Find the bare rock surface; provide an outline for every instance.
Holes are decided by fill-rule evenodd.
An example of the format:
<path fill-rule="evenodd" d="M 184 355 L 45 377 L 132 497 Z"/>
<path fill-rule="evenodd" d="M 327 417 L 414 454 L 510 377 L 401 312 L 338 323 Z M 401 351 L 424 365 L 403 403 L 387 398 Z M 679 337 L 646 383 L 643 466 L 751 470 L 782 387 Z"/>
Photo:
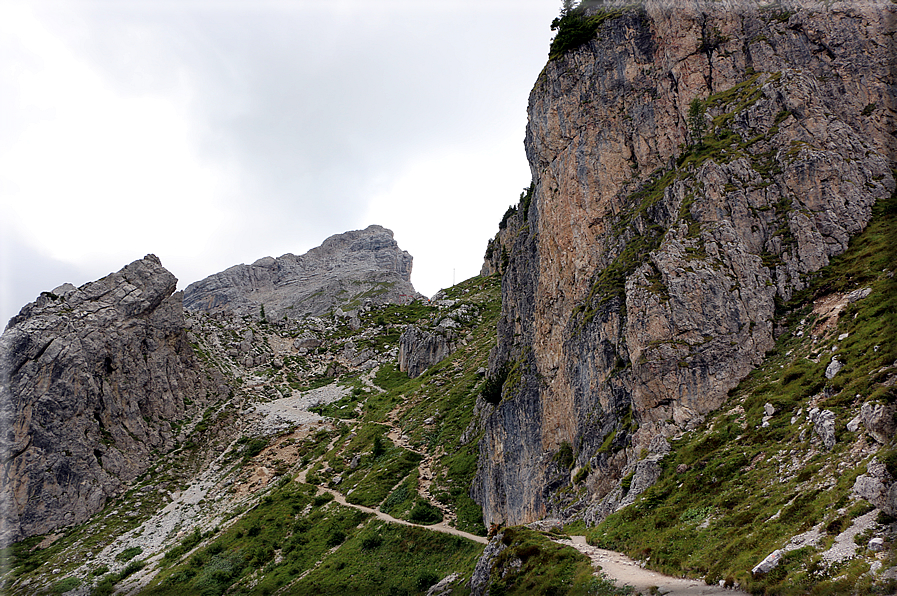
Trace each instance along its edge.
<path fill-rule="evenodd" d="M 398 357 L 400 371 L 407 373 L 412 378 L 419 376 L 430 366 L 439 362 L 452 353 L 455 347 L 455 343 L 452 339 L 452 334 L 443 329 L 432 331 L 409 325 L 400 337 Z"/>
<path fill-rule="evenodd" d="M 365 229 L 331 236 L 319 246 L 300 256 L 286 254 L 278 258 L 264 257 L 249 265 L 240 264 L 189 285 L 184 292 L 184 305 L 188 310 L 212 313 L 225 311 L 243 316 L 260 317 L 262 308 L 268 320 L 322 315 L 340 309 L 347 311 L 357 310 L 369 299 L 373 304 L 394 303 L 408 303 L 418 296 L 411 283 L 412 256 L 398 247 L 391 231 L 380 226 L 372 225 Z"/>
<path fill-rule="evenodd" d="M 565 512 L 598 522 L 612 508 L 605 502 L 656 434 L 671 438 L 696 427 L 773 348 L 775 306 L 806 286 L 807 277 L 846 249 L 850 238 L 866 227 L 876 201 L 886 200 L 894 190 L 894 77 L 891 62 L 895 6 L 886 2 L 821 4 L 810 0 L 789 3 L 787 12 L 773 13 L 754 2 L 726 3 L 697 1 L 678 4 L 650 1 L 608 12 L 594 39 L 548 63 L 531 92 L 525 145 L 533 176 L 532 187 L 492 244 L 484 271 L 502 272 L 502 312 L 488 376 L 508 365 L 516 371 L 512 390 L 485 420 L 473 497 L 483 506 L 485 523 L 519 524 Z M 569 482 L 554 456 L 566 445 L 574 446 L 574 468 L 591 467 L 584 495 L 560 490 Z M 822 438 L 830 449 L 835 438 L 833 426 Z M 700 127 L 688 116 L 693 105 L 698 107 Z M 587 10 L 610 10 L 603 3 Z"/>
<path fill-rule="evenodd" d="M 179 441 L 171 424 L 194 410 L 228 390 L 220 374 L 206 370 L 197 363 L 185 332 L 181 293 L 175 293 L 177 279 L 151 254 L 101 279 L 76 288 L 67 284 L 56 289 L 62 294 L 46 292 L 12 319 L 0 339 L 0 406 L 2 410 L 0 450 L 5 456 L 4 474 L 0 480 L 0 499 L 4 504 L 0 541 L 7 542 L 84 521 L 151 465 L 156 455 L 171 450 Z"/>

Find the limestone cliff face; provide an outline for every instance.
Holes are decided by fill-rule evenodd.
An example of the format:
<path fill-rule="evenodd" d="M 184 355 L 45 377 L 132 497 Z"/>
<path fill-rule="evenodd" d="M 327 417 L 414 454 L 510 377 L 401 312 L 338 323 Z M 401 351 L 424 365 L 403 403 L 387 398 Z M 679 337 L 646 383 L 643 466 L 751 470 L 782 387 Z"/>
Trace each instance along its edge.
<path fill-rule="evenodd" d="M 68 284 L 38 298 L 11 320 L 0 340 L 0 451 L 3 455 L 0 498 L 3 507 L 0 544 L 86 520 L 131 481 L 145 471 L 158 455 L 174 448 L 177 434 L 171 424 L 184 417 L 192 400 L 194 409 L 228 390 L 217 374 L 203 370 L 195 360 L 185 332 L 181 293 L 175 293 L 177 280 L 152 254 L 102 279 L 76 288 Z"/>
<path fill-rule="evenodd" d="M 534 185 L 500 239 L 509 255 L 503 267 L 494 258 L 489 267 L 503 270 L 503 312 L 489 374 L 510 370 L 501 401 L 487 422 L 473 494 L 483 506 L 486 523 L 522 523 L 547 515 L 580 516 L 594 522 L 616 505 L 601 502 L 623 475 L 635 471 L 639 460 L 661 455 L 667 438 L 687 429 L 716 407 L 774 344 L 772 320 L 777 300 L 786 300 L 868 223 L 872 205 L 894 191 L 894 41 L 895 6 L 887 2 L 826 4 L 802 2 L 770 6 L 750 2 L 646 2 L 635 9 L 593 4 L 584 13 L 599 23 L 595 38 L 547 63 L 531 94 L 525 143 Z M 560 491 L 577 471 L 582 492 Z"/>
<path fill-rule="evenodd" d="M 410 282 L 412 256 L 398 247 L 391 231 L 373 224 L 364 230 L 348 232 L 330 237 L 318 247 L 301 256 L 287 254 L 277 258 L 265 257 L 250 265 L 238 265 L 189 285 L 185 290 L 184 305 L 191 311 L 215 312 L 224 311 L 242 315 L 260 316 L 263 306 L 266 318 L 274 320 L 304 316 L 318 316 L 336 309 L 355 310 L 369 298 L 375 304 L 409 302 L 418 296 Z"/>

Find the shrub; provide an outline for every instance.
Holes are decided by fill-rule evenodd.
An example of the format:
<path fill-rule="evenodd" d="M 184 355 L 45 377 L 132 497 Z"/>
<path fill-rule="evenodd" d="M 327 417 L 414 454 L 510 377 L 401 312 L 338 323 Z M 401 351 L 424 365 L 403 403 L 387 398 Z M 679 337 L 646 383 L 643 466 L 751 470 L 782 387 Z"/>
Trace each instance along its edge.
<path fill-rule="evenodd" d="M 345 534 L 342 530 L 336 529 L 332 531 L 327 540 L 327 547 L 333 547 L 338 546 L 344 542 L 346 538 Z"/>
<path fill-rule="evenodd" d="M 562 469 L 569 469 L 573 467 L 575 460 L 572 447 L 570 443 L 566 441 L 562 442 L 558 451 L 553 458 Z"/>
<path fill-rule="evenodd" d="M 441 522 L 443 518 L 441 511 L 430 503 L 421 499 L 417 501 L 409 514 L 409 520 L 416 523 L 425 524 L 432 524 Z"/>
<path fill-rule="evenodd" d="M 505 362 L 498 370 L 494 376 L 487 378 L 480 393 L 484 400 L 494 405 L 500 403 L 502 396 L 502 389 L 510 370 L 509 364 Z"/>
<path fill-rule="evenodd" d="M 118 560 L 124 562 L 128 561 L 132 559 L 143 552 L 142 548 L 138 546 L 134 546 L 136 547 L 131 547 L 124 550 L 115 557 L 117 561 Z"/>
<path fill-rule="evenodd" d="M 439 577 L 431 571 L 424 571 L 417 576 L 416 583 L 416 588 L 421 591 L 427 590 L 433 585 L 439 581 Z"/>
<path fill-rule="evenodd" d="M 76 577 L 67 577 L 61 580 L 60 580 L 54 584 L 51 590 L 53 593 L 60 594 L 70 591 L 76 588 L 81 584 L 81 580 Z"/>

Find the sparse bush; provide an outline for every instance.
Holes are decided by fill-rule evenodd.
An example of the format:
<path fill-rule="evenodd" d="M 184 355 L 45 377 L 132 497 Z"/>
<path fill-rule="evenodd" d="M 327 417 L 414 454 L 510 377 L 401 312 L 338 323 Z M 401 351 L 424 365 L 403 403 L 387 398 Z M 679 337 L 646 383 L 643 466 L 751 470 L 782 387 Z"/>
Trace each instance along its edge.
<path fill-rule="evenodd" d="M 439 577 L 431 571 L 424 571 L 418 575 L 415 583 L 417 590 L 424 591 L 426 590 L 439 581 Z"/>
<path fill-rule="evenodd" d="M 409 520 L 415 523 L 426 524 L 432 524 L 441 522 L 443 518 L 441 511 L 427 501 L 420 499 L 415 504 L 409 514 Z"/>
<path fill-rule="evenodd" d="M 56 582 L 51 589 L 52 592 L 56 594 L 61 594 L 75 589 L 81 584 L 81 580 L 76 577 L 67 577 Z"/>
<path fill-rule="evenodd" d="M 484 400 L 494 405 L 500 404 L 502 396 L 502 389 L 510 370 L 510 365 L 505 362 L 498 370 L 495 375 L 487 378 L 480 393 Z"/>
<path fill-rule="evenodd" d="M 124 550 L 120 553 L 115 556 L 116 560 L 124 562 L 128 561 L 132 559 L 143 552 L 142 547 L 136 546 L 135 547 L 131 547 Z"/>

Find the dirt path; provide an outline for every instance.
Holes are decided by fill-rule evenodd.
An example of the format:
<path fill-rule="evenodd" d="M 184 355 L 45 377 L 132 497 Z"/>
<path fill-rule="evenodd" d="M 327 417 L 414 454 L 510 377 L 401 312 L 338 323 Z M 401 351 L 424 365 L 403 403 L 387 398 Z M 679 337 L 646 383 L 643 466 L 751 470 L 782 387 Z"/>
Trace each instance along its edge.
<path fill-rule="evenodd" d="M 332 489 L 318 486 L 319 493 L 326 492 L 332 495 L 335 501 L 341 505 L 354 508 L 374 515 L 383 521 L 421 528 L 453 535 L 468 539 L 485 545 L 489 540 L 485 537 L 479 536 L 468 533 L 449 526 L 444 522 L 432 525 L 424 525 L 412 523 L 401 519 L 395 518 L 379 510 L 347 502 L 344 496 L 340 493 Z"/>
<path fill-rule="evenodd" d="M 656 588 L 659 594 L 672 596 L 735 595 L 747 593 L 739 590 L 727 589 L 720 586 L 706 585 L 703 580 L 693 580 L 672 577 L 641 568 L 636 562 L 622 554 L 588 545 L 584 536 L 571 536 L 571 539 L 557 540 L 556 542 L 575 548 L 590 558 L 594 566 L 600 566 L 602 571 L 619 586 L 630 585 L 638 592 L 646 594 L 651 593 L 651 588 Z"/>

